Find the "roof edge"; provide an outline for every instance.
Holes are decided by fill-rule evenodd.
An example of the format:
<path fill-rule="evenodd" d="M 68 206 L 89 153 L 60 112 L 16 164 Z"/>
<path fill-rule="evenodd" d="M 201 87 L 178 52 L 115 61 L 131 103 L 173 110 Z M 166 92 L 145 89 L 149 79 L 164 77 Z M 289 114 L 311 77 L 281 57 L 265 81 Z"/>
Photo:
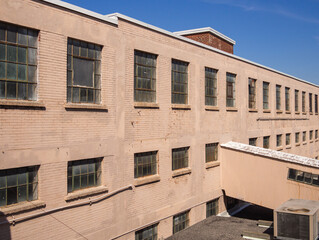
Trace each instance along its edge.
<path fill-rule="evenodd" d="M 174 32 L 174 34 L 180 35 L 181 36 L 195 34 L 199 33 L 203 33 L 208 32 L 219 37 L 232 44 L 233 45 L 237 44 L 236 43 L 236 41 L 230 38 L 216 30 L 210 27 L 203 27 L 205 28 L 200 28 L 187 30 Z"/>

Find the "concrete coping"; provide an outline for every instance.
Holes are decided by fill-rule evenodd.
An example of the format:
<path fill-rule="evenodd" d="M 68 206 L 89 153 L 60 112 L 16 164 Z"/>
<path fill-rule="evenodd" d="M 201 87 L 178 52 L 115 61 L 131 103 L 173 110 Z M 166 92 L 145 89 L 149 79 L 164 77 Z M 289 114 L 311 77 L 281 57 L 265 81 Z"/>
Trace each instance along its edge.
<path fill-rule="evenodd" d="M 191 169 L 189 168 L 181 168 L 183 169 L 178 169 L 173 171 L 172 177 L 176 177 L 184 175 L 189 174 L 191 173 Z"/>
<path fill-rule="evenodd" d="M 172 104 L 171 107 L 173 110 L 191 110 L 191 106 L 187 104 Z"/>
<path fill-rule="evenodd" d="M 98 110 L 107 111 L 108 109 L 106 105 L 101 104 L 97 104 L 77 103 L 66 103 L 64 106 L 66 110 Z"/>
<path fill-rule="evenodd" d="M 160 177 L 157 173 L 156 175 L 146 176 L 147 177 L 138 178 L 134 180 L 134 186 L 141 186 L 147 184 L 156 182 L 160 181 Z"/>
<path fill-rule="evenodd" d="M 76 192 L 69 193 L 65 198 L 64 197 L 65 201 L 70 201 L 86 197 L 102 193 L 108 192 L 108 188 L 105 186 L 99 186 L 97 187 L 93 187 L 85 189 L 74 191 Z"/>
<path fill-rule="evenodd" d="M 296 163 L 294 164 L 299 164 L 316 168 L 319 168 L 319 161 L 315 159 L 305 157 L 293 154 L 283 152 L 254 146 L 236 142 L 227 142 L 229 143 L 221 144 L 221 147 L 239 151 L 244 152 L 250 153 L 256 155 L 263 156 L 276 159 L 287 162 Z"/>
<path fill-rule="evenodd" d="M 206 170 L 207 169 L 215 167 L 220 166 L 220 162 L 218 161 L 214 161 L 212 162 L 206 162 L 205 165 Z"/>
<path fill-rule="evenodd" d="M 19 203 L 3 207 L 0 207 L 0 216 L 1 214 L 1 213 L 5 215 L 9 215 L 18 213 L 44 207 L 46 206 L 45 202 L 44 202 L 40 200 L 33 200 L 35 201 L 31 201 L 23 202 Z"/>
<path fill-rule="evenodd" d="M 141 102 L 134 102 L 134 108 L 150 108 L 159 109 L 159 104 L 157 103 Z"/>
<path fill-rule="evenodd" d="M 1 107 L 18 108 L 24 107 L 25 108 L 38 108 L 46 110 L 45 109 L 45 104 L 41 101 L 35 101 L 29 100 L 31 101 L 23 100 L 0 100 L 0 105 Z"/>

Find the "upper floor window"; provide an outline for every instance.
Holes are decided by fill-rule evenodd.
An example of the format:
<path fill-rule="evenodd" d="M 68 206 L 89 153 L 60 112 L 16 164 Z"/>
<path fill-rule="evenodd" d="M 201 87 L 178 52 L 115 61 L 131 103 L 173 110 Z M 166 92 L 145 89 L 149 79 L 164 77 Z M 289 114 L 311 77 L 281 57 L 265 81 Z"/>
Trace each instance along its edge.
<path fill-rule="evenodd" d="M 173 219 L 173 234 L 174 234 L 188 227 L 189 225 L 189 211 L 182 213 L 174 216 Z"/>
<path fill-rule="evenodd" d="M 276 146 L 278 147 L 282 146 L 282 134 L 278 134 L 276 137 Z"/>
<path fill-rule="evenodd" d="M 158 236 L 157 230 L 158 224 L 154 224 L 154 225 L 144 228 L 136 232 L 135 233 L 135 240 L 156 240 L 158 239 L 157 235 Z"/>
<path fill-rule="evenodd" d="M 249 96 L 248 107 L 251 109 L 256 109 L 256 79 L 249 78 L 248 81 L 248 88 Z"/>
<path fill-rule="evenodd" d="M 226 73 L 226 107 L 235 107 L 235 85 L 236 75 L 231 73 Z"/>
<path fill-rule="evenodd" d="M 306 106 L 305 99 L 306 95 L 305 97 L 306 93 L 307 92 L 302 92 L 302 112 L 305 113 L 306 111 Z"/>
<path fill-rule="evenodd" d="M 306 131 L 303 131 L 303 142 L 306 142 Z"/>
<path fill-rule="evenodd" d="M 295 112 L 298 112 L 299 110 L 299 90 L 295 90 Z"/>
<path fill-rule="evenodd" d="M 99 186 L 101 183 L 101 158 L 95 158 L 93 159 L 88 159 L 84 160 L 72 161 L 68 162 L 68 193 L 72 192 L 76 190 L 82 189 L 94 186 Z"/>
<path fill-rule="evenodd" d="M 38 55 L 37 51 L 38 45 L 38 31 L 31 29 L 17 26 L 0 22 L 0 99 L 30 100 L 37 100 L 37 95 L 36 91 L 37 87 L 37 59 Z"/>
<path fill-rule="evenodd" d="M 285 109 L 286 111 L 290 111 L 290 88 L 286 87 L 285 88 Z"/>
<path fill-rule="evenodd" d="M 280 85 L 276 85 L 276 110 L 280 110 L 281 108 L 281 87 Z"/>
<path fill-rule="evenodd" d="M 175 170 L 188 167 L 189 147 L 184 147 L 182 148 L 172 149 L 172 170 Z"/>
<path fill-rule="evenodd" d="M 205 67 L 205 105 L 213 106 L 217 106 L 217 70 L 211 68 Z"/>
<path fill-rule="evenodd" d="M 297 132 L 295 134 L 295 143 L 298 144 L 300 140 L 300 134 L 301 133 Z"/>
<path fill-rule="evenodd" d="M 270 136 L 266 136 L 264 137 L 263 138 L 263 148 L 267 148 L 267 150 L 270 146 Z"/>
<path fill-rule="evenodd" d="M 315 113 L 318 114 L 318 96 L 319 95 L 315 94 L 315 100 L 314 98 L 315 102 Z"/>
<path fill-rule="evenodd" d="M 310 130 L 309 133 L 309 140 L 312 141 L 313 139 L 313 130 Z"/>
<path fill-rule="evenodd" d="M 289 133 L 287 133 L 286 136 L 286 145 L 289 146 L 291 142 L 290 138 L 291 134 Z"/>
<path fill-rule="evenodd" d="M 68 43 L 67 71 L 67 101 L 74 103 L 94 103 L 99 104 L 101 100 L 101 56 L 102 46 L 73 39 L 68 38 Z"/>
<path fill-rule="evenodd" d="M 188 64 L 189 63 L 178 60 L 172 59 L 172 74 L 171 78 L 172 82 L 171 89 L 171 103 L 174 104 L 188 104 Z"/>
<path fill-rule="evenodd" d="M 312 93 L 309 93 L 309 112 L 312 113 L 313 112 L 312 105 Z"/>
<path fill-rule="evenodd" d="M 0 171 L 0 206 L 5 206 L 17 203 L 26 201 L 30 201 L 38 199 L 38 166 L 34 166 L 30 167 L 18 168 L 13 169 L 3 170 Z"/>
<path fill-rule="evenodd" d="M 156 69 L 157 55 L 140 51 L 135 50 L 134 55 L 134 102 L 156 102 Z"/>
<path fill-rule="evenodd" d="M 208 162 L 217 161 L 218 159 L 218 143 L 212 143 L 210 144 L 206 144 L 206 162 Z"/>
<path fill-rule="evenodd" d="M 215 199 L 206 203 L 206 218 L 214 215 L 217 215 L 219 211 L 219 208 L 218 199 Z"/>
<path fill-rule="evenodd" d="M 263 82 L 263 109 L 267 110 L 268 108 L 269 110 L 269 83 L 267 82 Z"/>
<path fill-rule="evenodd" d="M 253 146 L 257 146 L 257 138 L 249 138 L 249 145 Z"/>
<path fill-rule="evenodd" d="M 148 152 L 138 153 L 134 154 L 134 177 L 136 178 L 148 176 L 157 174 L 157 151 L 150 151 L 152 152 Z"/>
<path fill-rule="evenodd" d="M 315 130 L 315 139 L 318 139 L 318 130 Z"/>

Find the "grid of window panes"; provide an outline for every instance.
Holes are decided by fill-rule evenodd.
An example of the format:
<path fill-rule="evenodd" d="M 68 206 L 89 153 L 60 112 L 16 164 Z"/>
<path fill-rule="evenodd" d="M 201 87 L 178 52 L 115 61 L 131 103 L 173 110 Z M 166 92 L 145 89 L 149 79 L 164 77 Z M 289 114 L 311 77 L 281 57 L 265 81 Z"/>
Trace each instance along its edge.
<path fill-rule="evenodd" d="M 31 29 L 17 26 L 0 22 L 0 99 L 32 100 L 36 100 L 37 98 L 36 90 L 37 86 L 37 55 L 38 31 Z"/>
<path fill-rule="evenodd" d="M 315 94 L 315 113 L 318 114 L 318 95 Z"/>
<path fill-rule="evenodd" d="M 276 136 L 276 146 L 278 147 L 282 146 L 282 134 L 280 134 Z"/>
<path fill-rule="evenodd" d="M 312 107 L 312 93 L 309 93 L 309 111 L 311 114 L 313 110 Z"/>
<path fill-rule="evenodd" d="M 306 93 L 304 92 L 302 92 L 302 112 L 306 112 L 306 107 L 305 104 L 306 106 L 305 101 L 305 97 Z"/>
<path fill-rule="evenodd" d="M 249 78 L 248 90 L 249 94 L 249 100 L 248 104 L 250 109 L 256 109 L 256 80 L 251 78 Z"/>
<path fill-rule="evenodd" d="M 172 70 L 171 75 L 172 73 L 171 80 L 172 80 L 171 87 L 171 103 L 176 104 L 187 104 L 188 102 L 188 64 L 189 63 L 178 60 L 172 59 Z"/>
<path fill-rule="evenodd" d="M 217 215 L 219 211 L 218 199 L 215 199 L 211 201 L 206 203 L 206 218 L 214 215 Z"/>
<path fill-rule="evenodd" d="M 300 140 L 300 134 L 301 133 L 297 132 L 295 134 L 295 143 L 298 144 Z"/>
<path fill-rule="evenodd" d="M 304 172 L 299 170 L 291 169 L 289 169 L 288 172 L 288 179 L 300 182 L 307 184 L 313 185 L 315 186 L 319 186 L 319 175 L 317 174 L 313 174 L 308 172 Z"/>
<path fill-rule="evenodd" d="M 140 230 L 136 232 L 135 233 L 135 240 L 156 240 L 158 239 L 157 228 L 158 224 L 157 224 L 150 226 Z"/>
<path fill-rule="evenodd" d="M 38 197 L 38 166 L 34 166 L 30 167 L 18 168 L 14 169 L 2 170 L 0 172 L 0 206 L 5 206 L 21 202 L 28 201 L 36 200 Z"/>
<path fill-rule="evenodd" d="M 157 55 L 140 51 L 135 50 L 134 55 L 134 102 L 156 102 L 156 67 Z"/>
<path fill-rule="evenodd" d="M 235 107 L 235 83 L 236 75 L 231 73 L 226 73 L 226 98 L 227 96 L 226 102 L 226 106 L 229 107 Z"/>
<path fill-rule="evenodd" d="M 290 88 L 286 87 L 285 88 L 285 109 L 286 111 L 290 111 Z"/>
<path fill-rule="evenodd" d="M 218 143 L 212 143 L 210 144 L 206 144 L 206 162 L 208 162 L 217 161 L 218 159 Z"/>
<path fill-rule="evenodd" d="M 253 146 L 257 146 L 257 138 L 249 138 L 249 145 Z"/>
<path fill-rule="evenodd" d="M 134 177 L 136 178 L 148 176 L 157 174 L 157 151 L 150 151 L 152 152 L 135 153 L 134 156 Z"/>
<path fill-rule="evenodd" d="M 91 43 L 68 38 L 68 43 L 67 71 L 67 101 L 74 103 L 92 103 L 99 104 L 101 100 L 101 56 L 102 46 Z"/>
<path fill-rule="evenodd" d="M 306 142 L 306 131 L 304 131 L 303 134 L 303 142 Z"/>
<path fill-rule="evenodd" d="M 270 136 L 266 136 L 264 137 L 263 138 L 263 148 L 267 148 L 268 149 L 270 145 L 269 146 L 270 142 Z"/>
<path fill-rule="evenodd" d="M 298 112 L 299 110 L 299 90 L 295 90 L 295 111 Z"/>
<path fill-rule="evenodd" d="M 173 234 L 174 234 L 188 227 L 189 225 L 189 211 L 182 213 L 174 216 L 173 219 Z"/>
<path fill-rule="evenodd" d="M 189 156 L 188 150 L 189 152 L 189 147 L 184 147 L 182 148 L 172 149 L 172 170 L 175 170 L 188 167 L 188 160 Z"/>
<path fill-rule="evenodd" d="M 313 140 L 313 130 L 310 130 L 309 133 L 309 140 Z"/>
<path fill-rule="evenodd" d="M 281 91 L 281 87 L 280 85 L 276 85 L 276 110 L 280 110 L 281 108 L 281 97 L 280 93 Z"/>
<path fill-rule="evenodd" d="M 217 106 L 217 70 L 211 68 L 205 67 L 205 105 L 213 106 Z"/>
<path fill-rule="evenodd" d="M 95 159 L 90 159 L 74 161 L 68 162 L 68 192 L 72 192 L 76 190 L 82 189 L 94 186 L 97 186 L 101 184 L 101 158 L 93 158 Z"/>
<path fill-rule="evenodd" d="M 263 109 L 269 109 L 269 83 L 267 82 L 263 82 Z"/>
<path fill-rule="evenodd" d="M 315 139 L 318 139 L 318 130 L 315 130 Z"/>
<path fill-rule="evenodd" d="M 289 133 L 287 133 L 286 136 L 286 144 L 288 147 L 291 143 L 291 139 L 289 138 L 291 138 L 291 134 Z"/>

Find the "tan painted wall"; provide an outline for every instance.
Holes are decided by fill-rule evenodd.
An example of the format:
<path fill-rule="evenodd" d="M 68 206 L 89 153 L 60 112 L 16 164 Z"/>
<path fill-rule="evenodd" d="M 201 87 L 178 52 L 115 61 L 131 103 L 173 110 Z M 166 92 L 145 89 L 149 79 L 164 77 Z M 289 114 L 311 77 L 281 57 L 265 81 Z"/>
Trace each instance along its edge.
<path fill-rule="evenodd" d="M 249 137 L 260 137 L 271 134 L 271 147 L 274 148 L 275 134 L 314 129 L 318 128 L 318 115 L 308 115 L 309 121 L 277 121 L 265 122 L 255 121 L 260 117 L 276 117 L 274 100 L 276 83 L 316 94 L 318 88 L 260 68 L 143 28 L 120 19 L 118 26 L 103 23 L 66 10 L 30 0 L 0 0 L 0 20 L 40 30 L 38 58 L 38 100 L 45 104 L 46 110 L 0 109 L 0 169 L 14 168 L 23 166 L 40 165 L 39 176 L 39 198 L 47 204 L 45 210 L 68 205 L 63 198 L 67 195 L 67 161 L 88 158 L 103 157 L 103 185 L 107 186 L 110 192 L 134 183 L 134 153 L 158 149 L 160 181 L 125 191 L 91 206 L 82 206 L 58 212 L 23 222 L 10 227 L 11 239 L 82 239 L 82 235 L 90 239 L 110 239 L 127 232 L 121 239 L 134 239 L 134 229 L 162 219 L 159 225 L 159 236 L 167 237 L 172 234 L 172 215 L 191 208 L 191 224 L 205 218 L 205 202 L 221 196 L 220 167 L 205 169 L 205 144 L 215 142 L 223 143 L 231 140 L 246 143 Z M 102 62 L 102 104 L 107 105 L 109 112 L 66 111 L 66 54 L 68 37 L 74 38 L 103 45 Z M 134 109 L 133 94 L 133 65 L 134 49 L 158 54 L 157 65 L 157 101 L 160 109 Z M 172 110 L 170 100 L 171 57 L 189 62 L 189 102 L 191 110 Z M 219 111 L 206 111 L 204 104 L 204 66 L 218 69 L 218 101 Z M 190 162 L 191 174 L 173 178 L 171 167 L 171 148 L 190 146 Z M 236 112 L 225 111 L 226 72 L 236 73 Z M 257 78 L 257 113 L 250 113 L 247 109 L 248 77 Z M 311 157 L 318 155 L 317 143 L 308 144 L 283 150 Z M 270 81 L 270 99 L 271 113 L 262 113 L 262 81 Z M 35 210 L 28 213 L 14 214 L 15 218 L 42 211 Z M 296 117 L 293 110 L 291 114 L 281 114 L 280 117 Z M 220 200 L 220 212 L 225 209 Z M 291 107 L 293 97 L 291 92 Z"/>

